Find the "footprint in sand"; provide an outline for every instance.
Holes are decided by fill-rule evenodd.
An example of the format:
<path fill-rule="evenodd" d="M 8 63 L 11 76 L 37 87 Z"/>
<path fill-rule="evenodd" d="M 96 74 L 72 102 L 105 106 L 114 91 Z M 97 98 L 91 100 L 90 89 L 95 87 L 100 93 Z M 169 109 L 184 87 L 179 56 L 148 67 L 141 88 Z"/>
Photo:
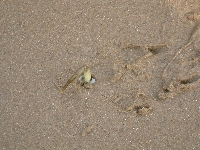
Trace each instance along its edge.
<path fill-rule="evenodd" d="M 174 97 L 177 94 L 190 89 L 200 86 L 200 34 L 200 18 L 199 20 L 200 11 L 198 12 L 191 12 L 186 14 L 187 19 L 189 20 L 196 21 L 196 23 L 193 29 L 192 30 L 191 35 L 187 44 L 177 51 L 176 53 L 164 70 L 162 77 L 163 79 L 163 86 L 161 91 L 158 95 L 159 99 L 165 99 Z"/>

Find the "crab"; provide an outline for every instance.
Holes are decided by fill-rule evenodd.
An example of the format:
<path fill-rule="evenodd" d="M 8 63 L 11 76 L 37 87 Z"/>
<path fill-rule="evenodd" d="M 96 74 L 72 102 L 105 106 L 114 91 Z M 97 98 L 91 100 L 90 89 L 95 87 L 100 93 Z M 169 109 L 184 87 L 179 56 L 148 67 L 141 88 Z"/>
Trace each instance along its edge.
<path fill-rule="evenodd" d="M 79 78 L 79 81 L 81 84 L 82 85 L 89 83 L 92 84 L 97 81 L 95 79 L 92 75 L 90 69 L 90 67 L 86 66 L 82 66 L 84 67 L 79 68 L 75 73 L 67 82 L 63 87 L 61 93 L 65 93 L 64 92 L 68 85 L 76 79 Z"/>

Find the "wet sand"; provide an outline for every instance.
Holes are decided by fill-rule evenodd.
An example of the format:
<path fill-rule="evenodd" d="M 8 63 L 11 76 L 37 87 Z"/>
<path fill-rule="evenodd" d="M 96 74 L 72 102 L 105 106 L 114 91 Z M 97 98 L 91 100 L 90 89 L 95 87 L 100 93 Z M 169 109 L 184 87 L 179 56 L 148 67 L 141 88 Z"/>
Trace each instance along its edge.
<path fill-rule="evenodd" d="M 137 1 L 83 1 L 30 1 L 10 1 L 2 0 L 0 4 L 1 13 L 0 70 L 1 74 L 0 101 L 0 149 L 121 149 L 158 149 L 162 150 L 169 149 L 200 149 L 200 134 L 200 57 L 200 2 L 191 0 L 156 0 L 151 2 L 147 0 Z M 62 87 L 73 74 L 82 66 L 89 66 L 97 81 L 88 88 L 82 86 L 76 81 L 71 83 L 62 95 L 61 91 Z"/>

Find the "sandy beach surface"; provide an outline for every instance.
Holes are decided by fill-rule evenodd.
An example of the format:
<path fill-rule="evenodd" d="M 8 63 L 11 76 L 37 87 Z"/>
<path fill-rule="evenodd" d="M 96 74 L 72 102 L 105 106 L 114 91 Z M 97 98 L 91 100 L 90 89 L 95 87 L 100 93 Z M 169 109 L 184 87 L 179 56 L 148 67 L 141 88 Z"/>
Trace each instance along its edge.
<path fill-rule="evenodd" d="M 0 149 L 26 150 L 46 150 L 57 149 L 66 150 L 81 149 L 96 150 L 100 149 L 111 150 L 117 149 L 140 150 L 200 150 L 200 0 L 132 0 L 98 1 L 92 0 L 78 1 L 62 0 L 58 1 L 38 0 L 21 0 L 17 1 L 7 0 L 1 0 L 0 5 L 0 123 Z M 89 66 L 92 74 L 97 81 L 93 84 L 83 86 L 76 80 L 69 85 L 62 95 L 61 91 L 62 87 L 77 70 L 84 66 Z"/>

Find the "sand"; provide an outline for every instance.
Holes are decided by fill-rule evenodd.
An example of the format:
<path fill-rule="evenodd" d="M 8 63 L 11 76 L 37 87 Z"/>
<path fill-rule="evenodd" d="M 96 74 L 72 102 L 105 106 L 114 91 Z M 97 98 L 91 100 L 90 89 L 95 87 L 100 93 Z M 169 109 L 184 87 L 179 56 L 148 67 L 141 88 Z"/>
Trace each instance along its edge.
<path fill-rule="evenodd" d="M 200 148 L 200 42 L 200 0 L 158 0 L 106 1 L 69 1 L 65 0 L 57 1 L 37 0 L 33 1 L 27 0 L 14 1 L 2 0 L 0 4 L 1 13 L 0 28 L 1 39 L 0 44 L 0 84 L 0 149 L 57 149 L 97 149 L 136 149 L 140 150 L 153 149 L 167 150 L 172 149 L 188 150 Z M 76 81 L 72 82 L 62 95 L 61 91 L 62 87 L 73 74 L 82 66 L 89 66 L 97 82 L 88 86 L 82 86 Z"/>

